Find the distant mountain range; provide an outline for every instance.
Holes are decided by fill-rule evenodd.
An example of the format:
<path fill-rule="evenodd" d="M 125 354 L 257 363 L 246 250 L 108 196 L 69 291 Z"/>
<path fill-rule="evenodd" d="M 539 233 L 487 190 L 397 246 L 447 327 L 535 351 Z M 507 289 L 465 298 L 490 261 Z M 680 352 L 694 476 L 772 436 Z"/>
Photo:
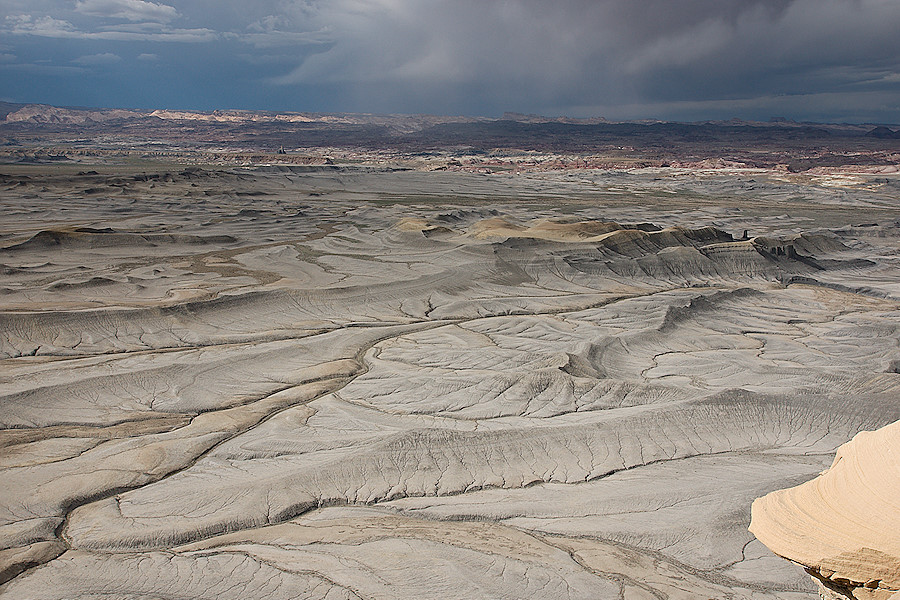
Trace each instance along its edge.
<path fill-rule="evenodd" d="M 240 110 L 223 110 L 205 111 L 158 109 L 153 110 L 139 109 L 60 107 L 42 104 L 20 104 L 0 102 L 0 118 L 9 123 L 52 124 L 75 124 L 106 123 L 125 120 L 156 119 L 171 121 L 196 121 L 208 123 L 252 124 L 257 123 L 311 123 L 341 125 L 379 125 L 402 131 L 414 131 L 440 124 L 511 122 L 526 124 L 613 125 L 658 125 L 791 128 L 814 127 L 884 138 L 894 136 L 898 133 L 885 124 L 838 124 L 807 122 L 797 122 L 780 117 L 774 117 L 768 121 L 749 121 L 736 118 L 725 121 L 705 121 L 685 123 L 671 122 L 650 119 L 623 121 L 611 121 L 603 117 L 577 118 L 563 116 L 549 117 L 541 115 L 506 112 L 499 118 L 456 116 L 348 113 L 283 112 Z"/>
<path fill-rule="evenodd" d="M 221 110 L 217 111 L 105 109 L 0 103 L 0 141 L 9 156 L 27 156 L 33 147 L 46 146 L 52 155 L 98 152 L 134 152 L 152 155 L 176 152 L 237 153 L 295 155 L 326 155 L 334 148 L 352 152 L 386 152 L 407 157 L 462 156 L 488 156 L 498 152 L 543 153 L 558 157 L 566 166 L 581 161 L 585 168 L 610 168 L 694 164 L 776 168 L 780 166 L 792 171 L 852 165 L 876 168 L 900 166 L 900 126 L 885 124 L 839 124 L 796 122 L 777 117 L 767 121 L 726 120 L 684 123 L 649 120 L 612 122 L 603 118 L 549 117 L 508 112 L 500 118 L 422 115 L 399 115 Z"/>

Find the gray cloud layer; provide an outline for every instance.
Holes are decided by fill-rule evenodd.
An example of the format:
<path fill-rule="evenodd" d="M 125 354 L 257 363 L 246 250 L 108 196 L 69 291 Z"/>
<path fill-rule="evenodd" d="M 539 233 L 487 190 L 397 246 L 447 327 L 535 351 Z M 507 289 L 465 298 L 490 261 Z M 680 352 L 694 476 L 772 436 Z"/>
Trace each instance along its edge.
<path fill-rule="evenodd" d="M 95 17 L 122 19 L 135 22 L 169 22 L 178 16 L 177 12 L 172 6 L 140 0 L 76 0 L 75 5 L 75 11 Z"/>
<path fill-rule="evenodd" d="M 45 54 L 51 63 L 72 64 L 54 55 L 54 48 L 87 56 L 115 55 L 124 58 L 117 66 L 138 65 L 136 56 L 156 53 L 158 66 L 183 90 L 168 89 L 168 101 L 221 106 L 254 103 L 260 108 L 410 112 L 457 112 L 495 114 L 504 110 L 628 118 L 653 117 L 691 119 L 728 116 L 758 117 L 781 113 L 797 118 L 900 121 L 900 1 L 888 0 L 581 0 L 557 3 L 532 0 L 209 0 L 154 2 L 142 0 L 0 0 L 5 55 Z M 78 62 L 95 70 L 115 105 L 117 77 L 101 72 L 115 61 Z M 257 94 L 228 88 L 237 80 L 255 83 Z M 140 88 L 141 70 L 135 67 L 134 81 L 120 81 L 119 88 Z M 203 46 L 203 50 L 159 50 L 157 46 L 185 46 Z M 184 60 L 185 51 L 204 57 L 205 61 Z M 0 66 L 0 78 L 17 70 Z M 47 88 L 67 88 L 55 79 Z M 70 94 L 79 95 L 73 80 Z"/>

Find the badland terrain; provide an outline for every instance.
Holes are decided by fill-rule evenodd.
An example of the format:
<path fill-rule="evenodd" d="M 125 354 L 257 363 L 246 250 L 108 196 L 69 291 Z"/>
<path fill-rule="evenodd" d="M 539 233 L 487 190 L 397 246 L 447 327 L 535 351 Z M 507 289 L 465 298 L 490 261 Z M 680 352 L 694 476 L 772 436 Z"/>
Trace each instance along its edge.
<path fill-rule="evenodd" d="M 900 591 L 900 442 L 900 318 L 900 145 L 895 126 L 725 122 L 685 124 L 564 119 L 511 114 L 502 119 L 403 116 L 99 110 L 4 104 L 0 129 L 0 470 L 0 598 L 490 598 L 733 599 L 890 598 Z"/>

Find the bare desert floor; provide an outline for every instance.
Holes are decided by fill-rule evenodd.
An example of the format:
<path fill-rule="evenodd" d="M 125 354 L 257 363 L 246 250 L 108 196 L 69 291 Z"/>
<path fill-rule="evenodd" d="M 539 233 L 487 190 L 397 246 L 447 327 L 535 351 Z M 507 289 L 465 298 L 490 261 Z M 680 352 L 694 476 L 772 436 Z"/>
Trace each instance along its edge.
<path fill-rule="evenodd" d="M 747 531 L 753 499 L 812 479 L 832 463 L 836 449 L 861 432 L 900 420 L 900 175 L 795 175 L 758 170 L 681 171 L 674 169 L 476 174 L 349 167 L 166 167 L 0 166 L 0 575 L 0 597 L 13 599 L 256 598 L 807 599 L 818 595 L 804 569 L 773 554 Z"/>

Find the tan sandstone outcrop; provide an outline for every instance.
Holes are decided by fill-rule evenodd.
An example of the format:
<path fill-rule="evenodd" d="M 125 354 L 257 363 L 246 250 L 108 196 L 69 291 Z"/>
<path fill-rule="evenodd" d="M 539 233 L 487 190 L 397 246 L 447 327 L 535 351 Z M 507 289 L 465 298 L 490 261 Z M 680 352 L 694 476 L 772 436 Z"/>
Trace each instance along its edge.
<path fill-rule="evenodd" d="M 815 479 L 796 487 L 772 493 L 753 502 L 750 531 L 775 553 L 803 566 L 822 585 L 822 598 L 900 599 L 900 421 L 875 431 L 859 433 L 853 440 L 840 447 L 831 467 Z"/>

